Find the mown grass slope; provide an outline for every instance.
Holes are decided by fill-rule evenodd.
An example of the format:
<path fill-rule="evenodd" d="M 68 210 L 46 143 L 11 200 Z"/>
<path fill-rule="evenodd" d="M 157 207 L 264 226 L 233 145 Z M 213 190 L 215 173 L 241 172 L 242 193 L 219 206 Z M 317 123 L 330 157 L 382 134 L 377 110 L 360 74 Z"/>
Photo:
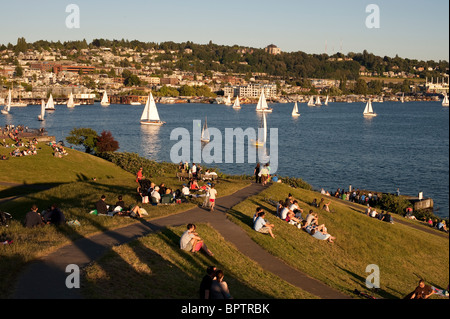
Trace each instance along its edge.
<path fill-rule="evenodd" d="M 331 206 L 333 213 L 318 210 L 309 205 L 315 197 L 320 200 L 321 194 L 303 189 L 294 189 L 286 185 L 275 184 L 260 194 L 237 205 L 230 213 L 230 219 L 242 227 L 252 239 L 271 253 L 297 269 L 347 294 L 351 294 L 354 289 L 367 290 L 365 282 L 370 273 L 366 273 L 366 267 L 373 264 L 379 266 L 381 289 L 374 294 L 382 298 L 402 298 L 415 289 L 420 278 L 425 279 L 427 283 L 437 287 L 446 288 L 449 280 L 449 239 L 396 223 L 392 224 L 373 219 L 349 207 L 343 203 L 333 202 Z M 275 217 L 276 209 L 265 199 L 284 200 L 290 193 L 301 202 L 300 205 L 306 214 L 311 208 L 319 214 L 319 224 L 326 224 L 329 233 L 337 238 L 334 244 L 317 240 L 305 232 Z M 252 231 L 252 217 L 257 206 L 265 208 L 268 221 L 276 225 L 274 232 L 276 239 Z"/>

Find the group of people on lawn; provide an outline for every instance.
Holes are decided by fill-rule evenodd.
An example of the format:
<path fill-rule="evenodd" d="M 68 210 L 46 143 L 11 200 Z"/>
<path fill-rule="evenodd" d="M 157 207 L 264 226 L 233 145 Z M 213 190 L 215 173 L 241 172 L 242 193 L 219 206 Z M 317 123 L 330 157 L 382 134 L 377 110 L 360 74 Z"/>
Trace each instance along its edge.
<path fill-rule="evenodd" d="M 305 231 L 315 238 L 320 240 L 324 240 L 333 243 L 336 238 L 330 235 L 324 224 L 319 224 L 318 219 L 318 214 L 311 210 L 309 211 L 308 215 L 303 218 L 303 210 L 299 205 L 297 199 L 296 201 L 290 193 L 286 200 L 280 200 L 276 205 L 276 216 L 282 220 Z M 256 211 L 253 217 L 253 229 L 258 232 L 265 234 L 269 234 L 272 238 L 276 238 L 273 232 L 275 225 L 267 222 L 264 211 L 261 207 L 257 207 Z"/>

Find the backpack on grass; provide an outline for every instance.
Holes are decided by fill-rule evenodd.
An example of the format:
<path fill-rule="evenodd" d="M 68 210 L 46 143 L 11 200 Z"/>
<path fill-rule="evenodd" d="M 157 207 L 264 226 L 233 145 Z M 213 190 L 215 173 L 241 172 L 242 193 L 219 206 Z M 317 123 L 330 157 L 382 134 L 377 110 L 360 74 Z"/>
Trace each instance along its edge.
<path fill-rule="evenodd" d="M 0 211 L 0 226 L 4 226 L 7 227 L 9 226 L 9 222 L 12 218 L 12 215 L 6 212 Z"/>

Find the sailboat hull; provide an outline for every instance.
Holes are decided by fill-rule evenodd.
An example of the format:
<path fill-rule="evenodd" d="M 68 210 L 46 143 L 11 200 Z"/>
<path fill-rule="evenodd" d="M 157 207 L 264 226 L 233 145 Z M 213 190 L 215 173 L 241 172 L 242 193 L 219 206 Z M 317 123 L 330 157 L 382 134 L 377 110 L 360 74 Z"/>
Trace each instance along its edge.
<path fill-rule="evenodd" d="M 1 114 L 8 115 L 9 113 L 9 112 L 5 110 L 1 110 Z"/>
<path fill-rule="evenodd" d="M 273 109 L 267 109 L 259 110 L 258 108 L 257 112 L 264 113 L 272 113 L 273 111 Z"/>
<path fill-rule="evenodd" d="M 159 121 L 140 121 L 141 124 L 146 125 L 157 126 L 161 126 L 165 124 L 165 122 Z"/>
<path fill-rule="evenodd" d="M 374 113 L 370 113 L 368 114 L 364 114 L 364 117 L 375 117 L 378 115 Z"/>

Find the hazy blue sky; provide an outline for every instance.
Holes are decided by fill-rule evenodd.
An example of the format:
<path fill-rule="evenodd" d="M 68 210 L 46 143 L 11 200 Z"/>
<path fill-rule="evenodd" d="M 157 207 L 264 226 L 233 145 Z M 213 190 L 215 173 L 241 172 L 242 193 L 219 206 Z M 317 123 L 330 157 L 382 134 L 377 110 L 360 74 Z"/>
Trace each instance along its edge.
<path fill-rule="evenodd" d="M 449 0 L 316 0 L 312 1 L 294 0 L 171 0 L 130 0 L 126 1 L 108 0 L 38 0 L 12 1 L 0 0 L 0 43 L 16 43 L 18 37 L 25 37 L 29 43 L 38 40 L 61 41 L 86 39 L 90 43 L 94 38 L 138 40 L 148 42 L 160 42 L 169 41 L 180 42 L 191 41 L 202 44 L 212 41 L 218 44 L 247 46 L 261 48 L 273 43 L 285 51 L 303 51 L 307 53 L 324 53 L 326 48 L 328 55 L 342 50 L 343 53 L 368 51 L 378 55 L 396 56 L 425 60 L 449 60 Z M 66 28 L 66 6 L 73 3 L 80 7 L 80 29 Z M 371 3 L 380 7 L 380 29 L 370 29 L 366 27 L 366 7 Z"/>

